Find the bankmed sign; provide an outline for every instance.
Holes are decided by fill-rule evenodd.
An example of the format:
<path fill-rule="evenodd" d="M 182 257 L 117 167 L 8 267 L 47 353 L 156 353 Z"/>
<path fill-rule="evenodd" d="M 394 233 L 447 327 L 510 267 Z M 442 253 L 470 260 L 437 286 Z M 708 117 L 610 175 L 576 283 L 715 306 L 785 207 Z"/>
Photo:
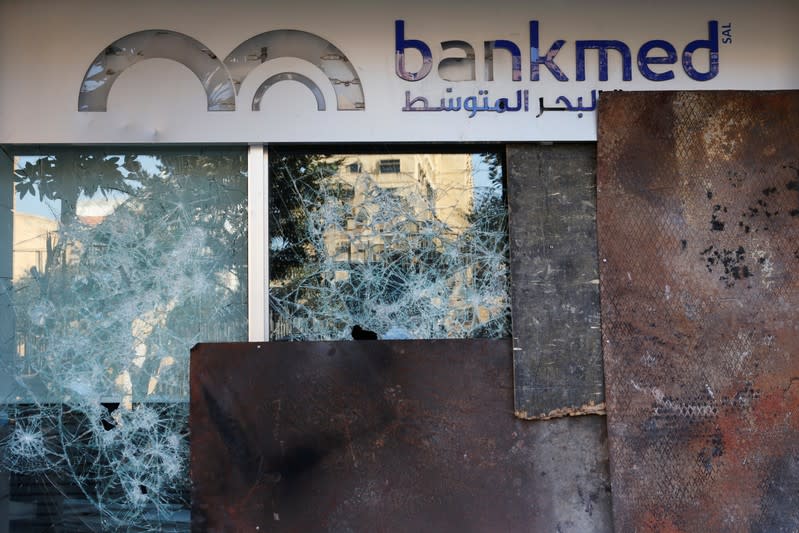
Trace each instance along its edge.
<path fill-rule="evenodd" d="M 624 0 L 610 0 L 598 8 L 593 1 L 577 0 L 566 9 L 557 3 L 532 6 L 525 0 L 501 0 L 465 14 L 453 15 L 447 8 L 419 0 L 366 10 L 319 3 L 313 8 L 269 0 L 257 3 L 230 0 L 220 19 L 219 4 L 208 0 L 162 3 L 148 0 L 132 5 L 86 0 L 86 9 L 76 10 L 60 3 L 30 0 L 31 4 L 0 1 L 0 143 L 67 143 L 442 142 L 595 140 L 596 110 L 604 90 L 799 89 L 799 50 L 785 39 L 792 34 L 790 0 L 767 0 L 755 18 L 744 0 L 709 0 L 687 12 L 663 6 L 632 7 Z M 28 24 L 38 1 L 47 6 L 50 16 Z M 71 42 L 73 46 L 54 48 L 52 42 Z M 572 16 L 576 5 L 582 16 Z"/>
<path fill-rule="evenodd" d="M 684 44 L 680 56 L 674 43 L 661 39 L 648 40 L 639 46 L 635 55 L 637 70 L 641 77 L 652 82 L 666 82 L 676 77 L 672 66 L 680 63 L 685 74 L 694 81 L 706 82 L 718 76 L 720 66 L 719 47 L 719 21 L 710 19 L 707 24 L 707 36 Z M 525 78 L 531 82 L 541 82 L 543 70 L 556 82 L 570 82 L 570 77 L 559 62 L 558 55 L 569 41 L 558 38 L 547 47 L 541 48 L 540 21 L 532 20 L 529 24 L 528 56 L 523 58 L 523 46 L 511 40 L 501 39 L 483 41 L 485 82 L 495 82 L 494 59 L 498 53 L 506 54 L 510 68 L 506 75 L 511 82 L 522 82 Z M 499 113 L 530 111 L 530 89 L 517 89 L 512 97 L 490 98 L 488 88 L 479 89 L 476 96 L 454 96 L 452 87 L 446 89 L 447 94 L 440 99 L 440 105 L 432 105 L 426 96 L 413 96 L 411 90 L 406 90 L 402 112 L 465 111 L 469 119 L 484 111 Z M 574 40 L 574 81 L 586 82 L 586 56 L 589 51 L 596 51 L 597 81 L 605 82 L 609 81 L 609 55 L 616 54 L 620 62 L 619 77 L 623 83 L 633 80 L 633 53 L 630 46 L 622 40 L 608 39 Z M 395 74 L 404 81 L 414 82 L 420 81 L 432 74 L 434 61 L 431 47 L 426 41 L 407 37 L 405 20 L 396 20 L 395 25 Z M 460 59 L 443 58 L 438 64 L 439 76 L 446 81 L 476 81 L 475 52 L 473 45 L 465 41 L 441 41 L 441 50 L 457 49 L 462 55 Z M 581 95 L 573 104 L 566 95 L 557 96 L 554 107 L 546 105 L 543 97 L 538 98 L 536 118 L 546 111 L 573 111 L 581 119 L 585 113 L 595 111 L 597 103 L 597 90 L 590 90 L 590 103 L 584 103 Z M 451 68 L 453 62 L 465 63 L 460 70 L 471 73 L 459 80 L 440 74 Z M 406 54 L 410 50 L 416 51 L 423 61 L 416 71 L 407 68 Z M 722 26 L 721 43 L 732 44 L 732 23 Z M 705 53 L 706 69 L 696 68 L 695 57 L 701 53 Z"/>
<path fill-rule="evenodd" d="M 686 43 L 681 54 L 681 65 L 688 77 L 697 81 L 708 81 L 719 73 L 719 22 L 711 19 L 708 23 L 708 36 Z M 395 23 L 395 67 L 397 76 L 408 81 L 419 81 L 430 74 L 433 64 L 431 48 L 425 41 L 406 38 L 405 21 L 398 19 Z M 618 53 L 621 59 L 621 80 L 632 81 L 632 56 L 630 46 L 621 40 L 602 39 L 598 40 L 574 40 L 576 54 L 575 81 L 586 81 L 586 51 L 597 50 L 599 81 L 608 81 L 608 56 L 611 51 Z M 660 71 L 653 69 L 652 65 L 675 65 L 678 61 L 677 48 L 670 42 L 659 38 L 644 42 L 639 48 L 636 55 L 638 71 L 645 79 L 658 82 L 674 79 L 674 71 L 667 66 Z M 529 22 L 529 81 L 540 81 L 542 66 L 557 81 L 568 82 L 569 78 L 557 63 L 557 56 L 568 40 L 557 39 L 547 48 L 542 49 L 540 45 L 540 27 L 538 19 Z M 514 82 L 523 80 L 522 54 L 520 45 L 510 40 L 499 39 L 484 41 L 485 65 L 489 80 L 493 79 L 493 54 L 495 50 L 504 50 L 510 57 L 512 68 L 511 77 Z M 474 47 L 466 41 L 442 41 L 441 49 L 459 49 L 468 57 L 474 57 Z M 405 53 L 410 49 L 418 51 L 422 58 L 422 66 L 417 72 L 411 72 L 406 68 Z M 703 49 L 708 55 L 708 68 L 704 72 L 697 70 L 694 64 L 694 54 Z M 732 43 L 732 24 L 723 27 L 723 43 Z"/>
<path fill-rule="evenodd" d="M 123 37 L 109 44 L 98 54 L 86 72 L 79 91 L 78 111 L 106 111 L 109 94 L 114 82 L 126 69 L 145 59 L 162 58 L 178 62 L 193 72 L 204 86 L 208 111 L 232 111 L 236 109 L 235 97 L 245 78 L 258 66 L 268 60 L 287 57 L 309 62 L 327 77 L 335 93 L 338 110 L 361 110 L 365 108 L 365 100 L 361 82 L 349 58 L 337 47 L 318 35 L 298 30 L 273 30 L 251 37 L 239 45 L 222 60 L 203 43 L 185 34 L 168 30 L 144 30 Z M 406 38 L 404 20 L 396 20 L 395 25 L 395 73 L 405 81 L 420 81 L 432 72 L 433 58 L 430 46 L 422 40 Z M 681 61 L 684 71 L 691 79 L 703 82 L 714 78 L 719 73 L 719 23 L 713 20 L 708 22 L 708 38 L 691 41 L 682 50 Z M 608 57 L 611 52 L 619 54 L 621 62 L 621 81 L 632 81 L 632 57 L 630 47 L 621 40 L 575 40 L 576 58 L 575 81 L 586 81 L 586 51 L 596 50 L 598 63 L 598 81 L 609 81 Z M 539 43 L 539 20 L 529 22 L 529 81 L 539 82 L 543 68 L 558 82 L 568 82 L 569 78 L 557 63 L 557 55 L 568 41 L 558 38 L 542 55 Z M 672 65 L 678 62 L 676 47 L 668 41 L 657 39 L 642 44 L 637 53 L 637 68 L 646 80 L 660 82 L 674 79 L 672 69 L 653 70 L 653 65 Z M 511 66 L 510 79 L 515 83 L 523 80 L 521 47 L 511 40 L 484 40 L 486 81 L 494 81 L 494 54 L 501 50 L 508 54 Z M 261 100 L 269 88 L 279 81 L 298 81 L 310 90 L 320 111 L 327 109 L 325 99 L 318 85 L 300 73 L 285 71 L 271 76 L 258 87 L 252 101 L 252 111 L 259 111 Z M 442 50 L 459 49 L 467 61 L 474 61 L 474 48 L 466 41 L 442 41 Z M 414 72 L 408 70 L 405 57 L 408 50 L 416 50 L 422 58 L 421 68 Z M 700 49 L 708 51 L 708 69 L 703 73 L 694 66 L 694 54 Z M 407 102 L 402 111 L 434 110 L 427 105 L 422 109 Z M 506 99 L 496 111 L 519 111 L 507 103 Z M 724 42 L 732 41 L 731 24 L 724 28 Z M 471 77 L 460 81 L 475 81 L 475 69 L 473 63 L 470 67 Z M 446 67 L 453 59 L 442 59 L 438 68 Z"/>

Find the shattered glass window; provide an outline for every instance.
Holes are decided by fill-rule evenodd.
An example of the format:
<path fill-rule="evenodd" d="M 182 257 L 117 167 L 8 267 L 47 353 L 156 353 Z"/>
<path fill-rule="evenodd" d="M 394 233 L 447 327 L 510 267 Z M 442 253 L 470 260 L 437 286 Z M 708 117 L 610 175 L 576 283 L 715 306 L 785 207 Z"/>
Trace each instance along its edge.
<path fill-rule="evenodd" d="M 354 325 L 375 332 L 382 339 L 408 339 L 508 337 L 510 329 L 507 213 L 500 156 L 496 153 L 326 154 L 271 150 L 269 160 L 269 286 L 270 338 L 274 340 L 324 340 L 349 339 Z"/>
<path fill-rule="evenodd" d="M 188 529 L 188 364 L 190 347 L 201 341 L 247 340 L 247 149 L 127 151 L 71 148 L 15 157 L 13 176 L 3 176 L 0 184 L 13 199 L 12 279 L 2 287 L 2 323 L 11 325 L 11 336 L 0 344 L 6 375 L 14 377 L 0 399 L 0 461 L 12 476 L 10 503 L 12 526 L 35 528 L 36 524 L 22 520 L 33 505 L 40 526 L 57 522 L 70 531 Z M 42 494 L 59 495 L 56 503 L 42 501 Z"/>

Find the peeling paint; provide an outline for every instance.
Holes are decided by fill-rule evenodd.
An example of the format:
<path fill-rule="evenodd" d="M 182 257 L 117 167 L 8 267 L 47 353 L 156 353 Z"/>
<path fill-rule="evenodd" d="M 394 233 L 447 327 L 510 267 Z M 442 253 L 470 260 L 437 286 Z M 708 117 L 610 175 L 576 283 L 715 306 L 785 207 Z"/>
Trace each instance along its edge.
<path fill-rule="evenodd" d="M 592 402 L 576 408 L 565 407 L 552 410 L 546 413 L 537 414 L 531 414 L 525 411 L 515 411 L 515 417 L 526 420 L 549 420 L 558 418 L 588 415 L 606 415 L 606 406 L 605 402 L 597 403 Z"/>

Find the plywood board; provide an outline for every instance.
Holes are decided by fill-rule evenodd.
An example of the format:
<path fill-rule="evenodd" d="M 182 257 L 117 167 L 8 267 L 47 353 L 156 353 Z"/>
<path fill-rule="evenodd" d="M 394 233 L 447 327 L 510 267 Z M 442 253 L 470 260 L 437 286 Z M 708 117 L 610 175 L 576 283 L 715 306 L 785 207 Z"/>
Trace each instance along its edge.
<path fill-rule="evenodd" d="M 603 374 L 599 322 L 599 297 L 596 247 L 595 204 L 595 144 L 509 145 L 507 152 L 507 161 L 511 267 L 511 296 L 514 351 L 515 407 L 517 416 L 527 419 L 544 419 L 570 415 L 604 413 Z"/>

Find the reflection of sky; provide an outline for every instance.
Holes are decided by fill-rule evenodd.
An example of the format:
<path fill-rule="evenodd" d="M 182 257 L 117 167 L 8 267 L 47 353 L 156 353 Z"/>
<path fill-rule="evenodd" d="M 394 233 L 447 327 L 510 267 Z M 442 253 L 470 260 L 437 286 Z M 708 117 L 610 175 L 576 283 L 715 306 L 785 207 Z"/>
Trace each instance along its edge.
<path fill-rule="evenodd" d="M 474 190 L 473 191 L 473 198 L 476 203 L 482 198 L 493 196 L 499 197 L 502 193 L 497 184 L 491 182 L 489 165 L 484 160 L 481 154 L 472 154 L 472 173 Z"/>
<path fill-rule="evenodd" d="M 98 191 L 90 197 L 82 193 L 78 200 L 76 208 L 78 215 L 82 216 L 86 215 L 107 216 L 129 196 L 119 191 Z M 14 208 L 15 212 L 38 216 L 59 221 L 61 213 L 61 201 L 39 197 L 38 187 L 35 187 L 35 193 L 20 197 L 20 194 L 15 192 L 15 203 Z M 160 160 L 157 156 L 147 155 L 134 156 L 145 171 L 153 174 L 157 172 Z M 34 164 L 46 156 L 15 156 L 15 170 L 23 168 L 27 163 Z M 126 183 L 135 190 L 140 187 L 139 183 L 131 180 Z M 125 168 L 119 167 L 119 172 L 126 177 L 129 173 Z M 114 157 L 110 153 L 108 157 Z"/>
<path fill-rule="evenodd" d="M 22 198 L 15 190 L 15 199 L 14 208 L 16 213 L 21 213 L 39 216 L 57 221 L 60 217 L 60 201 L 39 198 L 38 187 L 36 187 L 34 194 L 27 194 Z M 19 170 L 29 163 L 34 164 L 42 158 L 39 156 L 17 156 L 15 158 L 14 171 Z"/>
<path fill-rule="evenodd" d="M 472 154 L 473 181 L 475 188 L 491 187 L 492 183 L 490 182 L 488 165 L 483 160 L 481 154 Z"/>
<path fill-rule="evenodd" d="M 24 198 L 20 198 L 19 195 L 15 195 L 15 212 L 34 215 L 54 220 L 60 219 L 60 201 L 50 200 L 46 199 L 40 200 L 37 195 L 26 194 Z"/>
<path fill-rule="evenodd" d="M 110 191 L 105 194 L 99 191 L 91 197 L 82 194 L 78 200 L 77 209 L 80 215 L 87 214 L 108 215 L 121 203 L 126 199 L 127 195 L 118 191 Z M 15 194 L 15 212 L 39 216 L 54 220 L 60 220 L 61 202 L 57 200 L 40 199 L 37 190 L 35 195 L 26 194 L 24 198 L 20 198 L 19 194 Z M 487 189 L 494 187 L 489 178 L 489 168 L 479 153 L 471 154 L 472 162 L 472 175 L 476 194 L 485 193 Z M 160 160 L 159 156 L 147 155 L 139 155 L 135 157 L 145 171 L 153 174 L 157 173 Z M 15 161 L 15 170 L 22 168 L 28 163 L 34 164 L 45 156 L 16 156 Z M 133 189 L 138 188 L 138 183 L 132 181 L 128 183 Z M 120 172 L 124 175 L 129 174 L 124 168 L 120 168 Z"/>

